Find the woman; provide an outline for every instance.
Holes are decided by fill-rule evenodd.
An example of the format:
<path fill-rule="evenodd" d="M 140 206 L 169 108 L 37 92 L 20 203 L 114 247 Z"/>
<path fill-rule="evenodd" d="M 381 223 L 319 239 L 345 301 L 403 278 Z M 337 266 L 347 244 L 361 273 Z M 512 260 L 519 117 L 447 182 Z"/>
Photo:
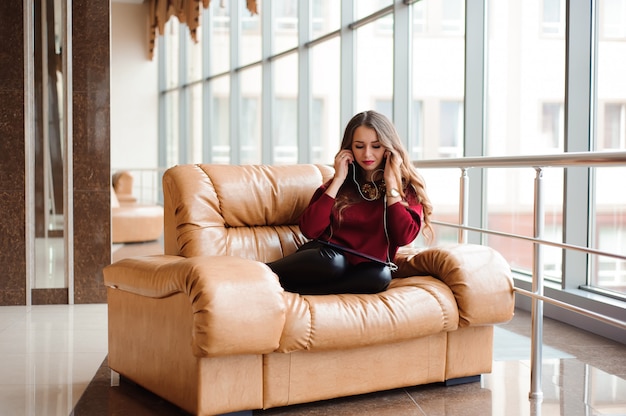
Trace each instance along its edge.
<path fill-rule="evenodd" d="M 422 227 L 431 232 L 430 219 L 432 207 L 426 192 L 424 181 L 412 165 L 393 124 L 382 114 L 372 111 L 355 114 L 346 127 L 340 149 L 334 160 L 334 178 L 316 190 L 309 205 L 300 218 L 300 229 L 305 236 L 312 240 L 301 247 L 293 254 L 268 265 L 278 276 L 283 287 L 289 291 L 304 294 L 374 293 L 385 290 L 390 282 L 393 265 L 392 261 L 399 247 L 411 243 L 417 236 Z"/>

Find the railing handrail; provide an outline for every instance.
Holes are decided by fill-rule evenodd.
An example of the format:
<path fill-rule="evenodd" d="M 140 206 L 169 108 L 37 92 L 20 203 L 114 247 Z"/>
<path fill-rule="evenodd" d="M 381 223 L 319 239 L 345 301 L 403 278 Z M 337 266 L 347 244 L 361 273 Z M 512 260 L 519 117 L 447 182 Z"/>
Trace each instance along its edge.
<path fill-rule="evenodd" d="M 418 168 L 500 168 L 523 167 L 567 167 L 582 166 L 586 167 L 599 166 L 626 166 L 626 151 L 598 151 L 596 152 L 574 152 L 546 155 L 512 156 L 494 156 L 433 159 L 413 161 L 414 166 Z"/>
<path fill-rule="evenodd" d="M 446 227 L 494 235 L 504 237 L 518 239 L 558 248 L 568 249 L 595 255 L 604 256 L 626 261 L 626 255 L 619 254 L 577 245 L 562 243 L 516 234 L 496 231 L 483 228 L 474 227 L 433 220 L 432 223 L 438 225 Z"/>

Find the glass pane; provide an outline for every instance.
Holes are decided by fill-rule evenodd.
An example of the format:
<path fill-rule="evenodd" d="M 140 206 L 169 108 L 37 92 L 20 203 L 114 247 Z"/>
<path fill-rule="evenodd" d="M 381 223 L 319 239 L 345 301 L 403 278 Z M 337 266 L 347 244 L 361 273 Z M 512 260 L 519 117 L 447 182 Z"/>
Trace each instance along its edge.
<path fill-rule="evenodd" d="M 423 0 L 412 5 L 413 9 L 413 44 L 412 85 L 413 89 L 410 152 L 413 159 L 421 158 L 432 159 L 443 157 L 459 157 L 463 155 L 463 140 L 464 120 L 463 116 L 465 48 L 464 29 L 464 5 L 462 1 L 450 0 L 445 2 L 429 0 Z M 425 136 L 429 140 L 421 140 Z"/>
<path fill-rule="evenodd" d="M 165 106 L 165 112 L 168 116 L 165 121 L 166 127 L 165 135 L 166 151 L 166 166 L 169 167 L 180 163 L 179 158 L 179 90 L 175 90 L 170 92 L 169 92 L 164 96 Z"/>
<path fill-rule="evenodd" d="M 615 254 L 626 255 L 626 192 L 616 192 L 615 186 L 617 178 L 626 178 L 626 167 L 613 167 L 611 168 L 595 168 L 595 220 L 593 238 L 593 248 Z M 589 284 L 602 289 L 614 291 L 626 296 L 626 261 L 606 256 L 594 256 L 591 259 L 592 272 Z"/>
<path fill-rule="evenodd" d="M 440 123 L 439 130 L 440 134 L 439 153 L 439 157 L 462 157 L 464 120 L 463 115 L 463 101 L 447 101 L 445 100 L 440 102 Z"/>
<path fill-rule="evenodd" d="M 251 63 L 260 61 L 262 58 L 262 29 L 261 18 L 259 14 L 252 15 L 247 8 L 242 7 L 241 26 L 242 24 L 241 39 L 241 46 L 239 49 L 239 57 L 241 65 L 246 65 Z M 261 10 L 261 1 L 257 0 L 257 10 Z"/>
<path fill-rule="evenodd" d="M 208 49 L 210 54 L 210 74 L 218 74 L 229 70 L 230 66 L 230 11 L 229 6 L 230 2 L 222 2 L 219 7 L 208 7 L 211 14 L 211 25 L 210 44 Z"/>
<path fill-rule="evenodd" d="M 355 112 L 376 109 L 379 102 L 386 101 L 391 102 L 393 95 L 393 15 L 387 15 L 358 29 L 356 33 L 356 66 L 355 70 L 356 82 Z M 389 114 L 390 109 L 385 115 L 393 120 L 393 114 Z"/>
<path fill-rule="evenodd" d="M 370 15 L 375 12 L 392 4 L 393 4 L 393 0 L 369 0 L 365 1 L 361 0 L 355 0 L 355 17 L 357 20 Z"/>
<path fill-rule="evenodd" d="M 298 43 L 298 4 L 297 0 L 272 0 L 273 20 L 273 28 L 272 33 L 274 36 L 273 49 L 273 53 L 277 53 L 297 47 Z"/>
<path fill-rule="evenodd" d="M 623 102 L 612 103 L 608 102 L 603 105 L 599 110 L 598 124 L 602 127 L 598 132 L 598 137 L 596 141 L 596 146 L 597 150 L 617 150 L 626 148 L 626 97 L 622 97 Z"/>
<path fill-rule="evenodd" d="M 165 29 L 166 35 L 162 37 L 162 41 L 165 41 L 165 46 L 167 58 L 165 61 L 165 84 L 166 89 L 172 88 L 178 86 L 179 82 L 179 66 L 180 46 L 179 48 L 180 25 L 177 19 L 170 19 L 166 24 Z"/>
<path fill-rule="evenodd" d="M 565 76 L 565 41 L 563 36 L 544 36 L 537 29 L 536 21 L 531 18 L 520 19 L 520 16 L 533 16 L 544 7 L 544 0 L 532 0 L 521 2 L 506 2 L 490 0 L 488 22 L 488 55 L 487 140 L 487 156 L 508 156 L 559 153 L 564 152 L 564 119 L 563 112 Z"/>
<path fill-rule="evenodd" d="M 617 56 L 626 56 L 626 0 L 599 0 L 597 4 L 599 13 L 598 25 L 596 70 L 597 74 L 597 96 L 594 145 L 595 150 L 626 150 L 626 81 L 623 75 L 626 71 L 626 62 L 622 59 L 616 59 Z M 595 188 L 595 197 L 593 201 L 595 213 L 595 221 L 592 234 L 594 248 L 616 254 L 626 255 L 626 192 L 616 192 L 616 181 L 626 176 L 626 168 L 620 167 L 594 169 Z M 626 261 L 606 256 L 595 256 L 590 256 L 591 270 L 589 285 L 626 295 Z"/>
<path fill-rule="evenodd" d="M 239 119 L 240 131 L 240 159 L 242 164 L 260 164 L 262 160 L 261 143 L 261 121 L 262 117 L 261 106 L 262 78 L 261 66 L 255 66 L 241 72 L 241 87 L 242 91 L 241 106 L 241 111 Z"/>
<path fill-rule="evenodd" d="M 418 100 L 413 101 L 411 109 L 410 130 L 408 150 L 410 159 L 413 160 L 418 160 L 424 158 L 423 151 L 423 146 L 424 137 L 423 128 L 424 124 L 423 107 L 423 102 Z"/>
<path fill-rule="evenodd" d="M 230 163 L 230 76 L 224 76 L 216 79 L 211 82 L 212 93 L 213 91 L 211 110 L 211 152 L 210 154 L 212 163 L 226 164 Z"/>
<path fill-rule="evenodd" d="M 609 39 L 622 40 L 626 38 L 626 0 L 599 0 L 597 4 L 600 6 L 600 35 L 603 40 Z"/>
<path fill-rule="evenodd" d="M 461 173 L 459 169 L 428 169 L 420 170 L 418 161 L 417 166 L 426 183 L 426 189 L 434 208 L 431 220 L 434 221 L 455 224 L 459 224 L 459 195 L 460 177 Z M 452 243 L 457 243 L 459 234 L 458 229 L 440 225 L 433 224 L 434 237 L 430 244 L 437 245 Z M 421 232 L 414 244 L 414 246 L 427 246 Z"/>
<path fill-rule="evenodd" d="M 339 116 L 340 112 L 340 41 L 338 37 L 312 47 L 311 66 L 312 64 L 311 79 L 312 96 L 313 98 L 311 128 L 311 143 L 312 147 L 311 162 L 331 164 L 336 153 L 339 149 L 342 136 Z"/>
<path fill-rule="evenodd" d="M 189 99 L 190 103 L 188 111 L 189 127 L 188 159 L 187 157 L 188 163 L 204 163 L 202 155 L 203 149 L 203 131 L 202 127 L 203 123 L 203 111 L 202 100 L 203 92 L 201 83 L 195 83 L 189 89 Z"/>
<path fill-rule="evenodd" d="M 339 29 L 340 27 L 340 11 L 341 2 L 334 0 L 313 0 L 312 5 L 312 35 L 314 39 Z"/>
<path fill-rule="evenodd" d="M 545 35 L 563 35 L 565 27 L 564 20 L 565 22 L 565 5 L 564 0 L 543 0 L 542 17 L 542 33 Z"/>
<path fill-rule="evenodd" d="M 274 95 L 275 99 L 272 113 L 273 161 L 274 164 L 294 164 L 298 162 L 298 114 L 297 110 L 298 82 L 297 72 L 298 64 L 298 54 L 291 54 L 277 60 L 275 64 L 274 81 Z"/>
<path fill-rule="evenodd" d="M 530 168 L 497 168 L 487 170 L 487 229 L 528 237 L 534 237 L 534 212 L 535 170 Z M 543 240 L 561 243 L 563 230 L 562 221 L 563 173 L 562 168 L 549 168 L 543 170 L 544 229 Z M 489 235 L 487 239 L 488 245 L 499 251 L 507 259 L 514 270 L 530 274 L 533 268 L 533 242 L 509 237 Z M 544 275 L 547 280 L 561 281 L 562 249 L 543 245 Z"/>
<path fill-rule="evenodd" d="M 464 0 L 443 0 L 441 3 L 442 11 L 441 15 L 442 17 L 441 28 L 442 32 L 450 34 L 464 34 Z"/>
<path fill-rule="evenodd" d="M 187 82 L 192 82 L 201 80 L 203 78 L 202 57 L 202 45 L 201 41 L 202 37 L 202 31 L 203 27 L 199 26 L 196 30 L 198 42 L 194 42 L 187 32 L 185 35 L 188 43 L 187 48 L 188 61 L 187 66 Z"/>

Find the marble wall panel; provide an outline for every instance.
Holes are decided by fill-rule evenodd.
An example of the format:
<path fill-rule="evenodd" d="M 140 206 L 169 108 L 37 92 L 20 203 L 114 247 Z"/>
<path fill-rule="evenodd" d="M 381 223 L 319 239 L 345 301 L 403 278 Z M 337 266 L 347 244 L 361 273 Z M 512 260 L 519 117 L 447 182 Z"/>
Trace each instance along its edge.
<path fill-rule="evenodd" d="M 110 188 L 110 26 L 110 0 L 73 0 L 73 137 L 74 227 L 74 303 L 95 303 L 106 302 L 106 292 L 103 282 L 102 269 L 111 261 Z"/>
<path fill-rule="evenodd" d="M 26 301 L 25 187 L 24 110 L 24 51 L 23 28 L 23 2 L 0 2 L 0 76 L 0 271 L 0 305 L 23 305 Z"/>
<path fill-rule="evenodd" d="M 106 292 L 103 280 L 102 268 L 111 263 L 110 191 L 91 191 L 75 190 L 74 196 L 74 298 L 75 303 L 106 303 Z"/>
<path fill-rule="evenodd" d="M 23 190 L 0 190 L 0 263 L 1 267 L 0 278 L 0 305 L 24 305 L 26 301 L 26 252 L 24 220 L 25 216 L 25 195 Z"/>
<path fill-rule="evenodd" d="M 68 288 L 47 288 L 45 289 L 32 289 L 32 300 L 31 298 L 32 305 L 39 305 L 68 304 L 69 300 L 68 295 Z"/>

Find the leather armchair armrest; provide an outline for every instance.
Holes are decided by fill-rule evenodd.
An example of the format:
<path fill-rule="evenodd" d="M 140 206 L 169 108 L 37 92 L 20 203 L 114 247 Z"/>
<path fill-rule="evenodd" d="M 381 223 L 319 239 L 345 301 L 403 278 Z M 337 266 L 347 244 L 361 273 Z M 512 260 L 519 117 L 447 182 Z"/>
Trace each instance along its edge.
<path fill-rule="evenodd" d="M 513 317 L 514 307 L 514 299 L 513 282 L 510 267 L 504 258 L 495 250 L 487 246 L 471 244 L 454 245 L 417 250 L 404 249 L 400 250 L 395 261 L 399 268 L 394 277 L 407 277 L 415 275 L 427 275 L 438 278 L 449 286 L 455 297 L 459 311 L 459 327 L 495 324 L 509 321 Z"/>
<path fill-rule="evenodd" d="M 238 354 L 261 354 L 273 352 L 278 346 L 284 325 L 286 307 L 282 289 L 275 274 L 263 263 L 233 256 L 185 257 L 165 255 L 126 258 L 104 268 L 104 282 L 108 287 L 152 298 L 162 298 L 181 292 L 188 295 L 193 315 L 192 347 L 194 355 L 198 357 Z"/>

